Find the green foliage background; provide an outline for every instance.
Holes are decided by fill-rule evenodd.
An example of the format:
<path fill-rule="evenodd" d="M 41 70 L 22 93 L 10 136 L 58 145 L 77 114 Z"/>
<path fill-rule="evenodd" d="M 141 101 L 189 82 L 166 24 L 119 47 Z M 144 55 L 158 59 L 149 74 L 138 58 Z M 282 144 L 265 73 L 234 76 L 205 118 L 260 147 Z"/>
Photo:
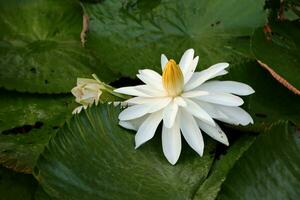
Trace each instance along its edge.
<path fill-rule="evenodd" d="M 196 199 L 202 200 L 225 199 L 297 199 L 300 194 L 300 142 L 299 138 L 300 118 L 300 0 L 292 0 L 151 0 L 12 0 L 8 1 L 0 0 L 0 166 L 0 199 L 14 200 L 23 199 L 110 199 L 114 200 L 139 199 Z M 135 75 L 138 69 L 151 68 L 160 72 L 160 54 L 163 53 L 177 60 L 186 48 L 194 48 L 200 59 L 197 70 L 204 69 L 217 62 L 225 61 L 230 63 L 229 74 L 222 79 L 239 81 L 249 84 L 256 92 L 245 100 L 244 108 L 254 117 L 254 125 L 243 127 L 222 126 L 229 138 L 231 145 L 226 147 L 205 137 L 205 153 L 201 159 L 184 144 L 182 154 L 177 165 L 172 167 L 163 157 L 159 135 L 138 150 L 133 148 L 134 133 L 118 127 L 117 118 L 120 108 L 105 103 L 90 108 L 76 116 L 70 114 L 76 105 L 70 91 L 75 85 L 77 76 L 89 78 L 95 72 L 101 80 L 115 86 L 136 84 Z M 83 17 L 89 19 L 87 32 L 83 34 Z M 103 95 L 104 102 L 112 99 Z"/>

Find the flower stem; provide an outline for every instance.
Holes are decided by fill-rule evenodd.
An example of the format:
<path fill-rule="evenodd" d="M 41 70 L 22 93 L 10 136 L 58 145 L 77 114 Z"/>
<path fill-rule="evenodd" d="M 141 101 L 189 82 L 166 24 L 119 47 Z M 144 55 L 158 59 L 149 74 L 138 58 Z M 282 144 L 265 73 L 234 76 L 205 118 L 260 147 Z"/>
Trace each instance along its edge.
<path fill-rule="evenodd" d="M 100 80 L 97 76 L 96 74 L 92 74 L 93 78 L 100 83 L 103 87 L 104 88 L 100 88 L 103 90 L 113 95 L 122 99 L 126 100 L 130 98 L 130 96 L 121 94 L 113 91 L 117 88 L 115 88 L 101 81 Z"/>

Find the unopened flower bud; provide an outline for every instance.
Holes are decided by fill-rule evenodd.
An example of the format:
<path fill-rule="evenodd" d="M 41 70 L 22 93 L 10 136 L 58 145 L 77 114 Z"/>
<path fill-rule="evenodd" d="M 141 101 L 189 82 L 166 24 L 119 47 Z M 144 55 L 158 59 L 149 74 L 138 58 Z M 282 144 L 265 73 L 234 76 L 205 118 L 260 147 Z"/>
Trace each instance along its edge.
<path fill-rule="evenodd" d="M 98 104 L 100 97 L 102 93 L 101 88 L 102 90 L 102 85 L 97 81 L 93 79 L 79 78 L 77 80 L 77 86 L 75 87 L 71 90 L 72 94 L 76 97 L 76 102 L 86 106 L 93 104 L 95 101 L 95 104 Z"/>

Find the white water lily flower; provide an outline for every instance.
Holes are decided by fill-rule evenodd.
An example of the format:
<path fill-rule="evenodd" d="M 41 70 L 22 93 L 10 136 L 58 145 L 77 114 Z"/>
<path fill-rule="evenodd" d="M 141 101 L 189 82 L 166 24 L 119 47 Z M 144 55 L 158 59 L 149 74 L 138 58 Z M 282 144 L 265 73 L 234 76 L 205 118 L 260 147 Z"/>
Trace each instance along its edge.
<path fill-rule="evenodd" d="M 153 137 L 157 128 L 161 121 L 163 121 L 162 130 L 162 145 L 164 154 L 168 161 L 174 165 L 177 161 L 180 155 L 181 149 L 181 134 L 190 146 L 201 156 L 203 155 L 204 145 L 201 130 L 214 139 L 226 145 L 230 145 L 226 136 L 213 119 L 236 125 L 246 125 L 254 122 L 249 114 L 240 107 L 244 102 L 238 95 L 242 96 L 254 93 L 254 90 L 249 86 L 240 82 L 230 81 L 207 81 L 218 76 L 224 75 L 228 73 L 225 69 L 230 65 L 227 63 L 218 63 L 200 72 L 195 72 L 199 57 L 194 57 L 194 49 L 188 49 L 183 55 L 178 65 L 173 59 L 168 60 L 164 54 L 161 55 L 162 76 L 156 72 L 149 69 L 139 70 L 137 77 L 146 84 L 141 85 L 116 89 L 115 92 L 135 96 L 127 101 L 129 107 L 122 111 L 119 116 L 119 124 L 125 128 L 138 131 L 135 137 L 135 148 L 139 147 Z"/>
<path fill-rule="evenodd" d="M 102 92 L 101 90 L 103 87 L 97 80 L 84 78 L 77 78 L 77 86 L 75 87 L 71 90 L 72 94 L 76 97 L 76 102 L 83 105 L 74 109 L 72 113 L 75 114 L 81 112 L 81 111 L 84 107 L 85 110 L 88 106 L 93 104 L 94 103 L 97 105 L 100 99 Z"/>

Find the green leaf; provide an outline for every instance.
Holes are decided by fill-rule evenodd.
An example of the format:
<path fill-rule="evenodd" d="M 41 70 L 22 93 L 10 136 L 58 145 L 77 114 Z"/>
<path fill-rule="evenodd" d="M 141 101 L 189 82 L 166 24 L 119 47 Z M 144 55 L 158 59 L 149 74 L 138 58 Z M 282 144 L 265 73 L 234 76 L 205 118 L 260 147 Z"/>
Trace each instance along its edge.
<path fill-rule="evenodd" d="M 100 79 L 104 81 L 110 81 L 119 78 L 107 68 L 96 58 L 90 55 L 89 51 L 81 46 L 80 38 L 80 34 L 82 27 L 82 9 L 77 1 L 67 0 L 62 1 L 60 0 L 11 0 L 8 2 L 4 1 L 0 1 L 0 25 L 1 29 L 0 36 L 0 86 L 12 90 L 45 93 L 54 93 L 69 92 L 76 83 L 76 77 L 90 77 L 92 73 L 97 73 Z"/>
<path fill-rule="evenodd" d="M 270 25 L 271 31 L 272 29 L 272 34 L 266 34 L 263 32 L 263 28 L 258 28 L 255 32 L 252 38 L 252 42 L 251 48 L 257 59 L 264 63 L 261 65 L 271 72 L 272 76 L 284 85 L 295 93 L 300 95 L 300 69 L 299 65 L 300 61 L 300 23 L 296 21 L 292 22 L 287 21 L 285 22 L 275 23 Z M 281 79 L 284 79 L 288 82 L 285 82 Z"/>
<path fill-rule="evenodd" d="M 234 165 L 235 163 L 251 145 L 253 142 L 255 138 L 252 134 L 252 136 L 246 134 L 241 136 L 234 144 L 231 144 L 227 151 L 225 155 L 222 155 L 220 159 L 216 161 L 211 169 L 210 174 L 208 177 L 199 188 L 195 195 L 193 199 L 206 200 L 214 200 L 217 196 L 221 188 L 222 183 L 225 181 L 227 174 Z"/>
<path fill-rule="evenodd" d="M 298 0 L 287 0 L 288 3 L 290 3 L 294 4 L 298 6 L 300 6 L 300 1 Z"/>
<path fill-rule="evenodd" d="M 0 164 L 18 171 L 30 173 L 39 155 L 43 150 L 44 147 L 48 142 L 52 134 L 56 132 L 59 127 L 62 126 L 66 119 L 70 118 L 74 105 L 69 103 L 74 100 L 70 96 L 62 95 L 34 95 L 22 94 L 14 92 L 6 92 L 2 90 L 0 96 L 0 103 L 1 107 L 0 112 Z"/>
<path fill-rule="evenodd" d="M 296 124 L 300 125 L 300 96 L 294 94 L 289 91 L 270 76 L 269 76 L 268 72 L 261 67 L 254 61 L 250 61 L 245 63 L 232 66 L 229 70 L 229 74 L 223 77 L 224 79 L 229 80 L 234 80 L 242 82 L 247 84 L 251 86 L 256 91 L 245 99 L 245 103 L 244 107 L 251 115 L 254 119 L 254 125 L 245 127 L 239 127 L 248 130 L 260 131 L 265 128 L 269 126 L 275 122 L 279 120 L 289 120 Z"/>
<path fill-rule="evenodd" d="M 102 60 L 109 68 L 126 76 L 134 76 L 140 68 L 151 68 L 157 71 L 161 71 L 160 62 L 160 56 L 163 52 L 170 58 L 174 58 L 179 62 L 180 57 L 185 50 L 193 47 L 200 58 L 200 67 L 203 68 L 221 61 L 227 61 L 227 62 L 240 60 L 243 57 L 235 50 L 235 44 L 242 38 L 246 38 L 250 36 L 255 28 L 262 25 L 265 22 L 266 14 L 263 9 L 264 1 L 260 0 L 246 1 L 248 0 L 229 0 L 225 1 L 221 0 L 210 1 L 202 0 L 188 0 L 184 1 L 178 0 L 171 1 L 167 0 L 129 0 L 111 0 L 96 4 L 84 3 L 85 13 L 90 16 L 90 25 L 87 40 L 87 47 L 95 52 L 98 58 Z M 250 48 L 248 39 L 246 49 Z M 248 6 L 245 12 L 245 5 Z"/>
<path fill-rule="evenodd" d="M 57 199 L 96 199 L 112 199 L 116 200 L 137 199 L 190 199 L 207 175 L 213 159 L 209 152 L 214 149 L 215 145 L 210 140 L 206 140 L 205 152 L 202 158 L 197 155 L 193 150 L 186 145 L 183 146 L 183 151 L 180 158 L 176 166 L 172 166 L 165 158 L 162 152 L 160 137 L 158 132 L 155 137 L 137 150 L 134 149 L 134 135 L 130 132 L 118 126 L 118 115 L 121 109 L 110 105 L 100 104 L 99 106 L 90 108 L 74 117 L 72 121 L 61 129 L 51 141 L 39 159 L 34 174 L 45 191 L 51 196 Z"/>
<path fill-rule="evenodd" d="M 2 167 L 0 167 L 0 189 L 1 199 L 6 200 L 31 200 L 35 197 L 34 196 L 37 186 L 37 182 L 32 175 L 23 174 L 14 172 L 9 170 Z"/>
<path fill-rule="evenodd" d="M 38 187 L 35 193 L 34 200 L 52 200 L 52 198 L 43 190 L 41 186 L 38 186 Z"/>
<path fill-rule="evenodd" d="M 259 135 L 256 140 L 252 145 L 243 155 L 241 159 L 237 162 L 228 175 L 226 180 L 223 184 L 219 199 L 226 200 L 238 199 L 245 200 L 262 199 L 267 200 L 298 199 L 300 194 L 299 186 L 300 178 L 300 148 L 299 129 L 297 132 L 296 128 L 287 122 L 281 122 L 276 124 L 275 124 L 267 131 Z"/>

